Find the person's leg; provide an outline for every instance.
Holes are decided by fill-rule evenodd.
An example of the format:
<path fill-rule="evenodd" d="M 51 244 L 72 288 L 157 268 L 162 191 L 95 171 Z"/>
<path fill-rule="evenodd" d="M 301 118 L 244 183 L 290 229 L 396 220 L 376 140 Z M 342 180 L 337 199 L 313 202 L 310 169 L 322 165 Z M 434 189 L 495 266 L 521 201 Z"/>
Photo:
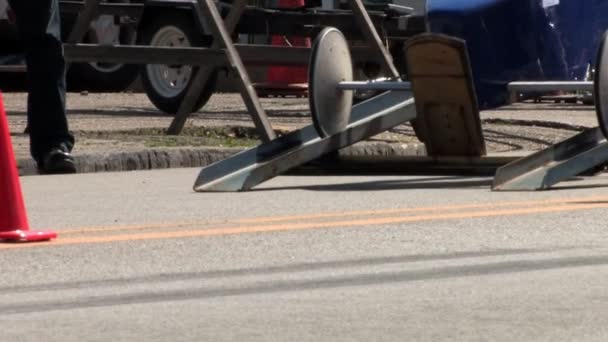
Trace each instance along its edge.
<path fill-rule="evenodd" d="M 71 159 L 68 154 L 73 147 L 74 139 L 68 129 L 65 107 L 65 64 L 61 40 L 58 0 L 8 0 L 15 14 L 19 33 L 26 57 L 28 72 L 28 121 L 30 136 L 31 154 L 43 171 L 54 172 L 48 168 L 52 165 L 43 164 L 56 163 L 58 159 L 67 158 Z M 63 155 L 55 156 L 49 160 L 49 154 L 57 153 L 56 149 L 60 149 Z M 54 170 L 59 172 L 64 171 L 70 172 L 72 170 Z"/>

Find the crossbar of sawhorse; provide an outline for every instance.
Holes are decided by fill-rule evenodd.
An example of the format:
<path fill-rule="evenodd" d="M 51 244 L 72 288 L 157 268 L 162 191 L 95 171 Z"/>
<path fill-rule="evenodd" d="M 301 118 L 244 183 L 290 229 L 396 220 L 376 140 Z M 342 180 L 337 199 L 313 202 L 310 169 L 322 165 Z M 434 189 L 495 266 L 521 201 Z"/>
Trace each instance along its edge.
<path fill-rule="evenodd" d="M 592 128 L 545 149 L 508 164 L 498 169 L 493 182 L 492 190 L 509 190 L 516 191 L 547 189 L 556 184 L 608 162 L 608 143 L 599 128 Z"/>
<path fill-rule="evenodd" d="M 237 154 L 231 157 L 213 164 L 202 169 L 194 185 L 194 190 L 200 192 L 207 191 L 224 192 L 245 191 L 284 172 L 318 158 L 327 153 L 335 151 L 382 132 L 400 124 L 414 119 L 416 115 L 414 101 L 411 93 L 390 91 L 353 106 L 350 124 L 341 132 L 321 139 L 314 126 L 310 125 L 269 142 Z"/>
<path fill-rule="evenodd" d="M 207 22 L 213 38 L 212 48 L 220 48 L 225 49 L 230 66 L 237 74 L 241 95 L 259 133 L 262 141 L 267 142 L 276 138 L 267 116 L 261 104 L 242 61 L 236 49 L 230 36 L 234 31 L 246 6 L 246 0 L 234 0 L 226 21 L 222 19 L 212 0 L 198 0 L 195 4 L 195 12 L 201 22 Z M 196 102 L 210 77 L 214 69 L 201 67 L 195 77 L 185 96 L 183 101 L 168 130 L 168 134 L 179 134 L 182 130 L 188 116 L 193 112 Z"/>

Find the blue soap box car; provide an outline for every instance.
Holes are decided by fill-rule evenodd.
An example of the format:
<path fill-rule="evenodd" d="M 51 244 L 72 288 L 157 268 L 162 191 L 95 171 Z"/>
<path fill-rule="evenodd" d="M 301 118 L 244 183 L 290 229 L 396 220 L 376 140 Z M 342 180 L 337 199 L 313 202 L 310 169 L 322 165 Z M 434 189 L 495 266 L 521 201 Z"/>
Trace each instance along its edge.
<path fill-rule="evenodd" d="M 593 65 L 598 44 L 603 32 L 608 28 L 608 0 L 427 0 L 426 7 L 429 28 L 431 32 L 442 33 L 463 38 L 467 44 L 480 108 L 489 108 L 502 105 L 508 101 L 506 87 L 507 82 L 522 80 L 584 80 L 589 65 Z"/>

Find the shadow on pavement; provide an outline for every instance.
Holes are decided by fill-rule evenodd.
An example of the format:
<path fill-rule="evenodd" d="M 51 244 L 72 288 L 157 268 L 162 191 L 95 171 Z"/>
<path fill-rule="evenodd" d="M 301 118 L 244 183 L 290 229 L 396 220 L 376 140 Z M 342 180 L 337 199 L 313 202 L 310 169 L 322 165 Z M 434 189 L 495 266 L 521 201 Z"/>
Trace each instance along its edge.
<path fill-rule="evenodd" d="M 487 179 L 471 178 L 459 176 L 450 176 L 448 177 L 428 177 L 411 179 L 379 181 L 348 183 L 300 186 L 255 188 L 248 191 L 263 191 L 286 190 L 292 190 L 297 189 L 301 190 L 322 191 L 368 191 L 391 190 L 433 189 L 479 188 L 482 187 L 488 187 L 492 185 L 492 178 Z"/>
<path fill-rule="evenodd" d="M 155 303 L 175 301 L 198 300 L 210 298 L 305 291 L 349 287 L 369 286 L 429 280 L 472 277 L 514 273 L 532 272 L 570 268 L 608 265 L 608 255 L 597 255 L 539 259 L 517 260 L 465 265 L 434 267 L 404 271 L 394 271 L 367 273 L 352 275 L 323 277 L 318 279 L 306 279 L 265 281 L 239 286 L 214 286 L 174 290 L 156 291 L 89 297 L 78 299 L 69 298 L 32 303 L 0 305 L 0 316 L 15 314 L 32 313 L 121 305 Z M 22 292 L 33 291 L 43 291 L 52 289 L 87 288 L 94 286 L 130 285 L 136 282 L 158 282 L 182 280 L 203 280 L 213 277 L 224 277 L 232 275 L 258 275 L 266 273 L 274 273 L 312 270 L 327 267 L 350 267 L 355 266 L 442 259 L 440 255 L 411 256 L 368 259 L 320 264 L 300 264 L 258 269 L 230 270 L 183 274 L 168 274 L 151 277 L 49 285 L 32 288 L 22 288 L 16 291 Z M 527 250 L 506 250 L 490 252 L 477 252 L 446 254 L 443 258 L 462 258 L 548 252 L 545 250 Z M 4 292 L 11 291 L 5 287 Z"/>

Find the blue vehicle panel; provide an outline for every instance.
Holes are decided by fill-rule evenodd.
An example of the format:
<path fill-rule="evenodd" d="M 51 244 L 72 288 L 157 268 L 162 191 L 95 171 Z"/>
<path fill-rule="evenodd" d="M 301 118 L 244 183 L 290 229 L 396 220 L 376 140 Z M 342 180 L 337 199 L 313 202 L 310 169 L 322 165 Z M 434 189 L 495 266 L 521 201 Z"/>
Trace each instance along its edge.
<path fill-rule="evenodd" d="M 427 0 L 427 11 L 429 27 L 432 32 L 447 34 L 465 39 L 468 47 L 480 108 L 498 107 L 507 101 L 506 83 L 518 80 L 582 80 L 585 76 L 589 64 L 593 65 L 598 42 L 604 30 L 608 28 L 608 0 L 561 0 L 557 1 L 529 0 Z"/>

